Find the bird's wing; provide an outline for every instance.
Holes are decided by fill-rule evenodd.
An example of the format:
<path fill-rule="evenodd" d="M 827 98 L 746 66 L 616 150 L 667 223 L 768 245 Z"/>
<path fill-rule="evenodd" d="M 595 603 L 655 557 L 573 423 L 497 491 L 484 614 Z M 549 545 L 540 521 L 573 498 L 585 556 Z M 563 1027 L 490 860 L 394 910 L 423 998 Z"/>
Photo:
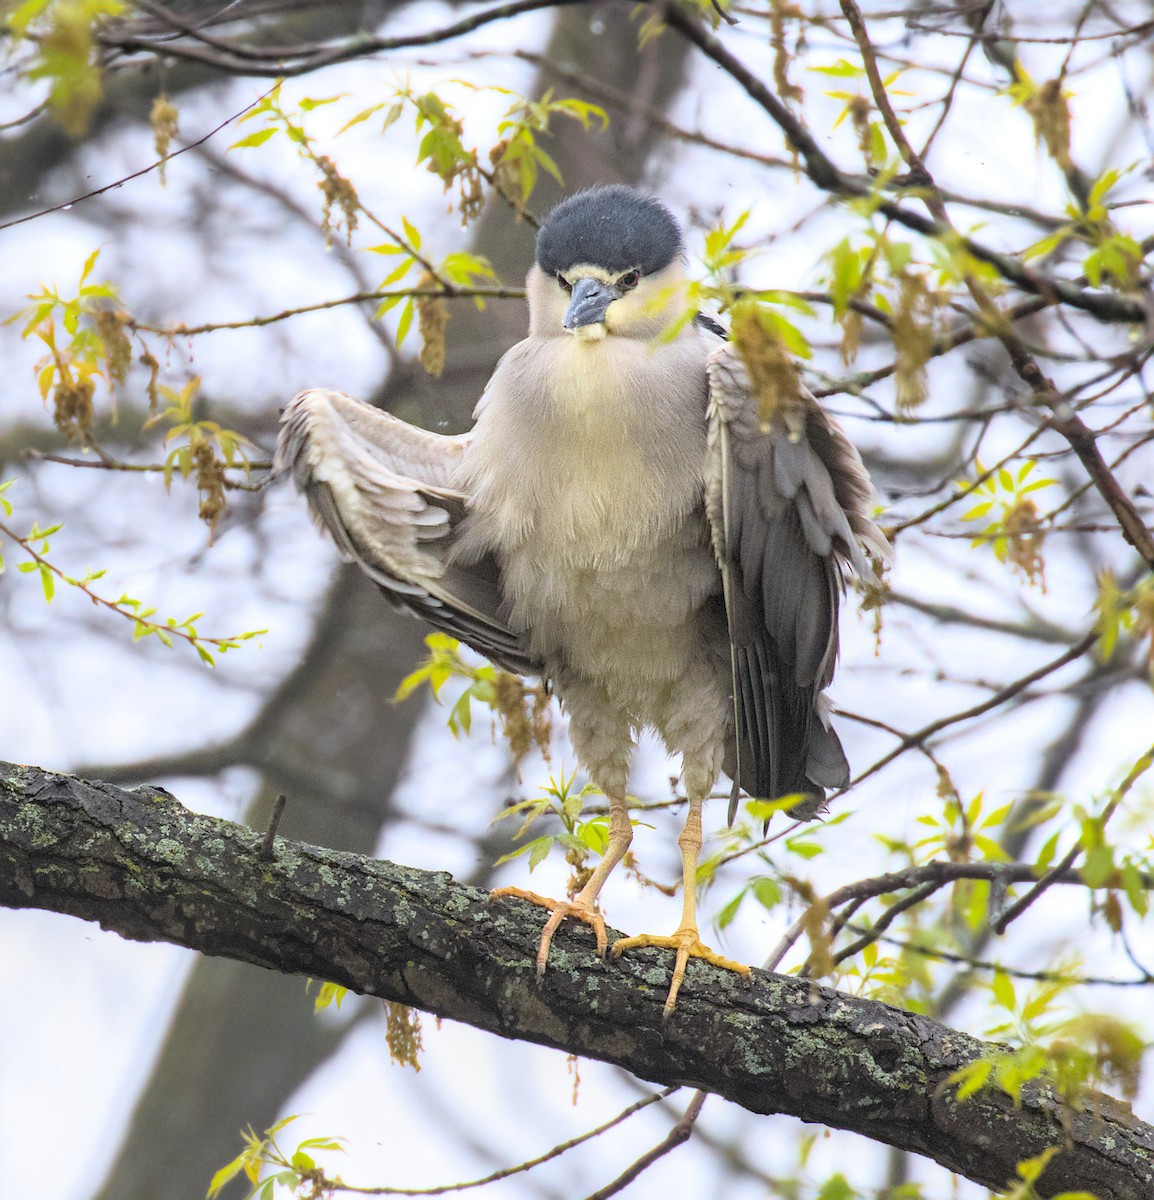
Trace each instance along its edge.
<path fill-rule="evenodd" d="M 502 597 L 497 564 L 488 556 L 464 566 L 451 560 L 456 531 L 466 511 L 467 497 L 452 486 L 454 472 L 470 436 L 448 437 L 424 431 L 345 394 L 323 388 L 299 392 L 284 410 L 274 463 L 276 472 L 290 472 L 319 526 L 330 533 L 345 558 L 356 562 L 393 602 L 462 641 L 506 669 L 527 675 L 541 672 L 522 639 L 501 618 Z"/>
<path fill-rule="evenodd" d="M 846 785 L 850 776 L 839 739 L 829 725 L 824 691 L 832 677 L 838 647 L 837 610 L 847 567 L 860 575 L 869 572 L 861 544 L 880 556 L 889 554 L 886 540 L 869 515 L 874 493 L 861 459 L 840 428 L 799 383 L 788 409 L 764 421 L 744 362 L 731 344 L 713 351 L 709 361 L 709 443 L 706 482 L 707 510 L 723 580 L 732 662 L 737 755 L 735 784 L 752 796 L 770 798 L 801 792 L 817 798 L 792 810 L 795 816 L 812 817 L 824 799 L 825 789 Z"/>

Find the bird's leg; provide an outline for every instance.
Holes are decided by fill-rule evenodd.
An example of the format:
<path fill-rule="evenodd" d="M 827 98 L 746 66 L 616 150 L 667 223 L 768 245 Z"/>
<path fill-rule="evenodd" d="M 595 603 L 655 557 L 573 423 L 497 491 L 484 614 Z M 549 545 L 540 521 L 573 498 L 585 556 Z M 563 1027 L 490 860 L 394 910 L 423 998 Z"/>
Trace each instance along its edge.
<path fill-rule="evenodd" d="M 542 931 L 536 962 L 538 979 L 544 974 L 552 938 L 564 919 L 573 918 L 589 924 L 594 929 L 598 954 L 604 958 L 607 945 L 605 920 L 596 905 L 600 891 L 609 875 L 627 852 L 632 840 L 632 828 L 625 794 L 623 789 L 620 794 L 609 795 L 610 823 L 607 847 L 601 860 L 586 883 L 572 900 L 554 900 L 517 887 L 505 887 L 494 890 L 491 897 L 515 896 L 550 909 L 550 915 Z"/>
<path fill-rule="evenodd" d="M 663 1015 L 667 1019 L 674 1010 L 689 958 L 700 958 L 718 967 L 747 976 L 751 973 L 750 967 L 719 955 L 703 944 L 699 936 L 696 917 L 696 870 L 702 843 L 702 810 L 704 797 L 690 794 L 688 818 L 678 839 L 682 859 L 683 881 L 683 909 L 680 925 L 672 935 L 656 935 L 644 934 L 617 940 L 612 947 L 614 958 L 626 950 L 642 946 L 655 946 L 672 949 L 677 953 Z"/>

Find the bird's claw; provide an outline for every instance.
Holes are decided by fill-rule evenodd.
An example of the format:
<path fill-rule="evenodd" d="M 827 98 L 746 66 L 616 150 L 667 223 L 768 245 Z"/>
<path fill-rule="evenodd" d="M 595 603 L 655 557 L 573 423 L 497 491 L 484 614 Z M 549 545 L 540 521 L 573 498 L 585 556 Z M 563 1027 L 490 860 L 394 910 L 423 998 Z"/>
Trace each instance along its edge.
<path fill-rule="evenodd" d="M 491 899 L 513 896 L 550 910 L 550 915 L 542 931 L 536 961 L 536 971 L 538 979 L 543 978 L 553 936 L 564 920 L 575 919 L 591 926 L 594 930 L 598 956 L 604 958 L 607 950 L 607 935 L 604 917 L 594 906 L 578 897 L 572 900 L 559 900 L 542 896 L 529 890 L 513 887 L 503 887 L 490 892 Z"/>
<path fill-rule="evenodd" d="M 677 998 L 690 958 L 701 959 L 715 966 L 747 977 L 752 973 L 749 966 L 727 958 L 714 951 L 703 943 L 696 928 L 692 926 L 684 926 L 670 935 L 642 934 L 619 939 L 611 947 L 612 957 L 617 957 L 627 950 L 648 946 L 674 950 L 676 955 L 670 987 L 663 1011 L 663 1019 L 668 1019 L 674 1010 Z"/>

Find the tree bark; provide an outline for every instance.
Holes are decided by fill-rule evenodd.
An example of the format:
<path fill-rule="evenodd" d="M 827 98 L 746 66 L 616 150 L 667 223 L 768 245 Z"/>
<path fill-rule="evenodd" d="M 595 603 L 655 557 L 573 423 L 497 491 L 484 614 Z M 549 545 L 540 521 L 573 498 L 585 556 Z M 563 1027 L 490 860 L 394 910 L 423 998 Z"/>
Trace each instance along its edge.
<path fill-rule="evenodd" d="M 456 884 L 449 876 L 279 839 L 265 856 L 263 835 L 230 822 L 192 815 L 163 789 L 130 789 L 0 762 L 0 904 L 68 912 L 137 940 L 162 940 L 277 971 L 334 981 L 355 991 L 400 1002 L 507 1037 L 526 1040 L 617 1065 L 653 1082 L 704 1088 L 759 1114 L 782 1113 L 850 1131 L 921 1154 L 980 1184 L 1000 1190 L 1015 1179 L 1017 1163 L 1058 1147 L 1036 1187 L 1041 1198 L 1079 1189 L 1104 1200 L 1147 1200 L 1154 1189 L 1154 1128 L 1134 1118 L 1126 1105 L 1093 1091 L 1068 1104 L 1044 1083 L 1028 1084 L 1018 1105 L 994 1087 L 959 1102 L 949 1081 L 952 1072 L 1000 1048 L 923 1017 L 791 978 L 755 971 L 751 980 L 693 963 L 674 1016 L 664 1024 L 661 1014 L 670 968 L 667 954 L 647 950 L 602 963 L 591 951 L 589 931 L 565 928 L 558 936 L 544 981 L 536 984 L 533 961 L 542 914 L 522 901 L 489 902 L 486 893 Z"/>

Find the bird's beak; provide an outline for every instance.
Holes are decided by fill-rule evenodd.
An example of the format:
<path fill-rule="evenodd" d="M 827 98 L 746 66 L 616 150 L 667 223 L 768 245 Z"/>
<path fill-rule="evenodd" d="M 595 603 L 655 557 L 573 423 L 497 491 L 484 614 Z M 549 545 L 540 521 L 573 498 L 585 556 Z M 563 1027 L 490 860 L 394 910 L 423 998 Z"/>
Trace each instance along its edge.
<path fill-rule="evenodd" d="M 577 279 L 573 285 L 570 303 L 563 322 L 564 329 L 574 331 L 582 327 L 604 322 L 606 310 L 612 302 L 620 298 L 622 294 L 619 289 L 611 285 L 592 278 L 585 277 Z"/>

